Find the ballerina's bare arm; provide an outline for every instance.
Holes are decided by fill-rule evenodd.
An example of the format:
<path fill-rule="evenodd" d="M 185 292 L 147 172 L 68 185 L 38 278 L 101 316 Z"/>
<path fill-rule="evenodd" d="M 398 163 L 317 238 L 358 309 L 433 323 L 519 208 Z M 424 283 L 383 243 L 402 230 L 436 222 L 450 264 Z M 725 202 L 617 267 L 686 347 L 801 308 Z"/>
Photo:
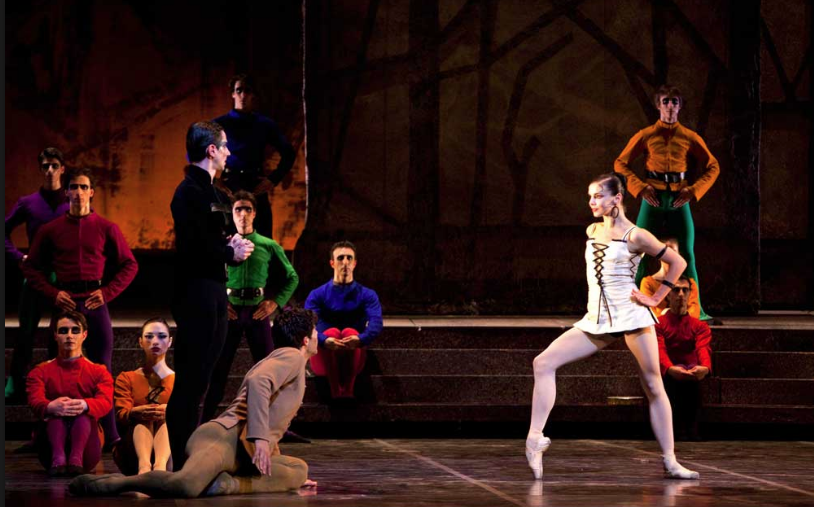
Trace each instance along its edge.
<path fill-rule="evenodd" d="M 641 228 L 636 228 L 631 233 L 629 239 L 631 252 L 643 253 L 655 257 L 661 255 L 661 260 L 669 266 L 663 278 L 665 282 L 660 286 L 652 296 L 647 296 L 635 288 L 630 295 L 641 304 L 651 307 L 656 307 L 670 291 L 672 286 L 686 269 L 687 263 L 680 254 L 671 248 L 667 247 L 646 230 Z"/>

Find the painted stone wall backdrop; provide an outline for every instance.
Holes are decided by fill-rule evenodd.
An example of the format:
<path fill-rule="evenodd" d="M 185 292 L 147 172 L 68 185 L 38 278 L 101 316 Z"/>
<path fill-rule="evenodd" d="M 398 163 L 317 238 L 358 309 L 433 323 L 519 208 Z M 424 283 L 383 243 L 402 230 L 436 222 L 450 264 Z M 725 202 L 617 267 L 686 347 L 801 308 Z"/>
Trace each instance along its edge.
<path fill-rule="evenodd" d="M 276 119 L 300 154 L 290 177 L 273 190 L 275 237 L 286 249 L 293 249 L 305 220 L 304 113 L 302 103 L 302 11 L 299 3 L 236 1 L 173 2 L 83 1 L 51 0 L 34 4 L 17 2 L 7 5 L 6 56 L 6 213 L 19 196 L 36 191 L 40 182 L 35 157 L 46 146 L 58 146 L 66 155 L 68 166 L 91 166 L 99 179 L 93 204 L 96 211 L 120 225 L 132 249 L 165 250 L 173 248 L 172 220 L 168 208 L 175 187 L 183 177 L 185 132 L 192 122 L 216 117 L 232 108 L 227 82 L 235 72 L 250 71 L 257 76 L 265 101 L 262 110 Z M 12 237 L 19 246 L 28 244 L 22 227 Z M 270 165 L 277 164 L 270 152 Z"/>
<path fill-rule="evenodd" d="M 814 179 L 812 175 L 812 138 L 814 131 L 811 70 L 814 59 L 811 36 L 814 25 L 814 4 L 800 0 L 788 2 L 761 2 L 761 91 L 762 111 L 760 184 L 761 188 L 761 270 L 762 308 L 782 310 L 791 306 L 788 302 L 798 302 L 797 308 L 814 309 L 814 226 Z"/>
<path fill-rule="evenodd" d="M 761 116 L 760 90 L 761 2 L 738 3 L 734 15 L 729 3 L 694 0 L 470 1 L 365 0 L 324 2 L 306 0 L 306 87 L 311 209 L 297 257 L 303 289 L 328 279 L 328 245 L 339 239 L 351 239 L 360 246 L 357 279 L 379 290 L 388 312 L 520 314 L 582 311 L 585 299 L 584 227 L 591 222 L 585 189 L 592 176 L 608 171 L 631 135 L 658 118 L 649 98 L 658 84 L 668 81 L 681 87 L 688 102 L 680 121 L 700 133 L 721 164 L 721 178 L 693 210 L 697 231 L 696 252 L 705 305 L 711 312 L 754 311 L 760 306 L 760 199 L 758 174 Z M 806 171 L 806 157 L 792 156 L 789 171 Z M 788 49 L 801 61 L 811 41 Z M 806 19 L 809 7 L 801 2 L 791 8 Z M 639 202 L 628 201 L 628 215 L 635 220 Z M 795 140 L 803 152 L 809 150 L 805 133 Z M 807 214 L 810 194 L 802 190 Z M 804 26 L 795 26 L 796 34 L 804 38 Z M 803 225 L 798 217 L 778 216 Z"/>
<path fill-rule="evenodd" d="M 253 71 L 261 84 L 265 111 L 277 120 L 300 153 L 291 177 L 273 191 L 275 238 L 291 251 L 302 278 L 298 298 L 329 278 L 328 248 L 335 240 L 349 238 L 360 245 L 359 280 L 379 290 L 387 312 L 511 314 L 581 312 L 585 301 L 584 228 L 590 221 L 585 187 L 593 175 L 608 171 L 631 134 L 655 120 L 648 96 L 664 80 L 681 86 L 688 101 L 680 121 L 701 134 L 721 163 L 722 177 L 693 210 L 697 228 L 697 255 L 705 306 L 711 313 L 814 307 L 814 204 L 812 200 L 812 5 L 809 1 L 599 0 L 306 0 L 302 2 L 204 1 L 156 2 L 47 0 L 35 3 L 13 2 L 6 6 L 6 213 L 18 197 L 37 190 L 36 154 L 51 144 L 64 149 L 70 164 L 94 167 L 100 180 L 93 207 L 121 226 L 130 245 L 160 264 L 173 244 L 168 202 L 182 174 L 185 130 L 191 122 L 220 115 L 232 106 L 225 81 L 236 71 Z M 136 282 L 150 288 L 153 273 L 145 269 Z M 308 189 L 306 197 L 305 140 L 308 133 Z M 627 215 L 636 218 L 639 203 L 630 200 Z M 17 244 L 27 245 L 21 228 L 12 235 Z"/>

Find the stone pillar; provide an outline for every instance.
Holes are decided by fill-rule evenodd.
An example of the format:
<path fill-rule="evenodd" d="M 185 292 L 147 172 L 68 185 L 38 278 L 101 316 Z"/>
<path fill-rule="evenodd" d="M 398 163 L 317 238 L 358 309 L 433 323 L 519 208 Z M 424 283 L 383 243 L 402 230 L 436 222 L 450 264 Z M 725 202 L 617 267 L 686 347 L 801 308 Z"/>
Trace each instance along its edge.
<path fill-rule="evenodd" d="M 414 56 L 409 75 L 410 96 L 409 117 L 409 144 L 410 156 L 408 186 L 410 198 L 408 208 L 409 254 L 411 258 L 412 274 L 408 282 L 410 297 L 429 301 L 433 295 L 436 278 L 436 229 L 438 222 L 439 164 L 439 83 L 436 77 L 439 71 L 438 40 L 439 13 L 437 3 L 418 0 L 411 0 L 409 12 L 409 49 Z"/>
<path fill-rule="evenodd" d="M 761 117 L 760 86 L 760 0 L 732 0 L 730 4 L 729 85 L 731 148 L 732 165 L 728 174 L 721 173 L 721 178 L 727 180 L 727 209 L 732 210 L 728 225 L 734 240 L 733 249 L 741 249 L 745 256 L 735 255 L 741 262 L 742 268 L 729 274 L 735 276 L 730 280 L 732 289 L 725 291 L 729 300 L 726 306 L 733 310 L 758 311 L 760 304 L 760 205 L 759 168 Z"/>

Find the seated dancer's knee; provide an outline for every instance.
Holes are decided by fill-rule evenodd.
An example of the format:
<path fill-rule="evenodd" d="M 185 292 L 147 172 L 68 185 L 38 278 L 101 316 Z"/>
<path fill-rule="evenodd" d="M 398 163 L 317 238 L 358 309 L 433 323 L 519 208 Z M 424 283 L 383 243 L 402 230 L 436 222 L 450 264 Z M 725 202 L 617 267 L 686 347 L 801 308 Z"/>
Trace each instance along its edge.
<path fill-rule="evenodd" d="M 341 338 L 346 338 L 352 336 L 357 336 L 361 333 L 352 328 L 346 328 L 341 331 Z"/>
<path fill-rule="evenodd" d="M 340 339 L 342 336 L 342 332 L 337 328 L 329 328 L 324 331 L 323 334 L 328 338 Z"/>

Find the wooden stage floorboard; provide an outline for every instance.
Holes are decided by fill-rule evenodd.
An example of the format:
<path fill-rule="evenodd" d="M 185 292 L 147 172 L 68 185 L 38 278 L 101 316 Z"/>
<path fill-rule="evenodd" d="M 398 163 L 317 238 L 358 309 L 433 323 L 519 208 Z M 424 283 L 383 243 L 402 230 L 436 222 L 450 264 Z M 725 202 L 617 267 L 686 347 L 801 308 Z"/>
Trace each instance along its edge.
<path fill-rule="evenodd" d="M 72 498 L 64 490 L 69 479 L 49 479 L 32 454 L 19 452 L 22 442 L 5 442 L 5 506 L 36 507 L 221 506 L 398 507 L 443 506 L 474 507 L 526 506 L 533 507 L 617 506 L 720 507 L 752 505 L 759 506 L 814 506 L 814 442 L 714 441 L 676 444 L 680 461 L 701 473 L 701 481 L 679 481 L 662 479 L 658 447 L 654 441 L 614 440 L 555 440 L 545 459 L 545 480 L 534 481 L 524 459 L 522 440 L 426 440 L 317 440 L 310 444 L 282 444 L 283 453 L 304 458 L 309 464 L 311 478 L 320 482 L 316 493 L 260 495 L 205 498 L 190 500 L 149 500 L 133 497 L 99 498 Z M 109 472 L 116 471 L 109 454 L 103 456 L 103 467 Z"/>

